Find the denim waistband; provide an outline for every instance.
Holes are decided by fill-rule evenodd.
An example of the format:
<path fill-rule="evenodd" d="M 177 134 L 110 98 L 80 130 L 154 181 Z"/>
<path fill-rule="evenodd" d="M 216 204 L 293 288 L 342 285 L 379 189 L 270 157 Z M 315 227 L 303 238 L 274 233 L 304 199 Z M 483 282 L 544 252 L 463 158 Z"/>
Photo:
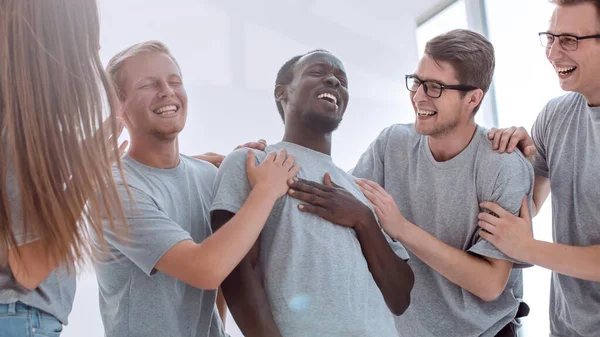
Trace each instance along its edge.
<path fill-rule="evenodd" d="M 4 304 L 0 304 L 0 313 L 4 313 L 6 314 L 13 315 L 19 312 L 27 312 L 29 311 L 33 308 L 21 302 L 12 302 L 14 303 Z"/>

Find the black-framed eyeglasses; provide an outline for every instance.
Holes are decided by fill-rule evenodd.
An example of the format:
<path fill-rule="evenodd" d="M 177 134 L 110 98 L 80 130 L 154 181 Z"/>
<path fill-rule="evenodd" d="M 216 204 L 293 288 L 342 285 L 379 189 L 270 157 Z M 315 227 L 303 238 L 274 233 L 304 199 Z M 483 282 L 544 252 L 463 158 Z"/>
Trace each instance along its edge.
<path fill-rule="evenodd" d="M 542 46 L 546 48 L 550 48 L 553 44 L 557 37 L 561 47 L 565 50 L 569 51 L 573 51 L 577 50 L 580 39 L 581 40 L 597 38 L 600 38 L 600 34 L 584 36 L 577 36 L 569 34 L 554 34 L 547 32 L 538 33 Z"/>
<path fill-rule="evenodd" d="M 426 95 L 432 98 L 437 98 L 441 97 L 443 90 L 446 89 L 462 91 L 469 91 L 473 90 L 478 89 L 477 87 L 468 85 L 447 85 L 443 84 L 433 81 L 424 81 L 420 79 L 414 75 L 405 75 L 406 83 L 406 88 L 411 92 L 417 92 L 418 88 L 422 85 Z"/>

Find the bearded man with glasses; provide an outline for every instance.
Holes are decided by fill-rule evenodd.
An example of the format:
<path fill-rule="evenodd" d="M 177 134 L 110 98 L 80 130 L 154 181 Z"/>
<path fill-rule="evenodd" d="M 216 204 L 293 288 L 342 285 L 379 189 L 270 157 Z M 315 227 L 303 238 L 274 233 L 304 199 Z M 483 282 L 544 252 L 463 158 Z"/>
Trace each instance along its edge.
<path fill-rule="evenodd" d="M 482 209 L 480 203 L 488 201 L 496 202 L 513 214 L 518 216 L 520 207 L 529 203 L 534 177 L 532 166 L 521 153 L 502 154 L 494 151 L 486 129 L 477 125 L 474 118 L 491 83 L 495 64 L 494 49 L 490 42 L 479 34 L 466 30 L 453 30 L 429 41 L 415 72 L 405 77 L 415 115 L 414 124 L 399 124 L 386 128 L 365 152 L 352 172 L 363 192 L 373 205 L 383 229 L 408 249 L 415 280 L 410 306 L 402 316 L 395 317 L 399 336 L 435 337 L 473 337 L 516 336 L 520 324 L 518 317 L 528 314 L 528 308 L 522 301 L 523 289 L 521 268 L 527 266 L 516 259 L 510 258 L 480 236 L 478 216 Z M 526 208 L 522 215 L 528 215 Z"/>

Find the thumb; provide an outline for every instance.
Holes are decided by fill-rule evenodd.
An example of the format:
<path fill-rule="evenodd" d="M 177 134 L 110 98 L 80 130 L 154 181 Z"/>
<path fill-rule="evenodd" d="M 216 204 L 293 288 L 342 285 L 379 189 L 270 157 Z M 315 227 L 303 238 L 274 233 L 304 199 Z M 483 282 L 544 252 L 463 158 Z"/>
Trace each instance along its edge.
<path fill-rule="evenodd" d="M 256 168 L 256 159 L 254 151 L 250 149 L 248 149 L 247 154 L 246 165 L 247 171 L 254 170 L 252 169 Z"/>
<path fill-rule="evenodd" d="M 525 148 L 524 153 L 527 158 L 530 158 L 534 156 L 536 152 L 536 148 L 535 145 L 530 145 Z"/>
<path fill-rule="evenodd" d="M 332 187 L 339 188 L 340 187 L 331 180 L 331 177 L 329 172 L 327 172 L 327 174 L 326 172 L 323 180 L 324 184 L 324 185 Z"/>
<path fill-rule="evenodd" d="M 329 172 L 325 173 L 323 181 L 324 185 L 329 186 L 333 186 L 333 184 L 331 180 L 331 177 Z"/>

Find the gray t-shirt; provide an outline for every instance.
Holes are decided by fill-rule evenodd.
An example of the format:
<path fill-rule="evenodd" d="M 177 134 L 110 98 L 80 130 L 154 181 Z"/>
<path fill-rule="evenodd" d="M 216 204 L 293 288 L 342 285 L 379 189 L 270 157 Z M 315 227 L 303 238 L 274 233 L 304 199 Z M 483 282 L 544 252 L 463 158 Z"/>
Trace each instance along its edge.
<path fill-rule="evenodd" d="M 396 334 L 393 315 L 385 304 L 383 297 L 371 274 L 354 230 L 336 225 L 317 216 L 298 210 L 299 201 L 287 195 L 277 201 L 260 236 L 260 247 L 259 264 L 266 292 L 276 324 L 284 337 L 306 337 L 325 336 L 354 337 L 392 336 Z M 224 210 L 237 213 L 251 191 L 246 172 L 246 162 L 247 150 L 243 149 L 231 153 L 221 165 L 215 182 L 214 203 L 210 210 Z M 335 165 L 329 156 L 292 143 L 282 142 L 268 147 L 266 151 L 276 151 L 285 147 L 289 154 L 296 156 L 296 161 L 301 167 L 298 177 L 311 181 L 322 182 L 325 173 L 330 172 L 332 181 L 346 189 L 364 203 L 368 203 L 351 176 Z M 396 254 L 406 260 L 408 254 L 399 243 L 392 243 L 390 238 L 386 236 Z M 258 161 L 262 161 L 267 153 L 256 151 Z"/>
<path fill-rule="evenodd" d="M 212 188 L 217 169 L 209 163 L 180 155 L 180 163 L 174 169 L 159 169 L 146 166 L 128 157 L 123 158 L 123 167 L 127 184 L 133 198 L 132 202 L 117 174 L 120 194 L 124 201 L 125 210 L 129 225 L 129 232 L 125 240 L 119 240 L 108 226 L 104 229 L 110 255 L 94 264 L 99 286 L 101 315 L 103 320 L 106 336 L 111 337 L 207 337 L 224 336 L 223 328 L 215 306 L 216 290 L 201 290 L 156 270 L 155 265 L 166 252 L 177 243 L 190 239 L 197 243 L 211 235 L 209 216 Z"/>
<path fill-rule="evenodd" d="M 568 245 L 583 246 L 600 245 L 600 107 L 589 107 L 584 97 L 577 93 L 570 93 L 561 97 L 551 100 L 542 111 L 535 122 L 531 133 L 537 149 L 537 153 L 533 162 L 536 175 L 550 178 L 551 189 L 553 237 L 556 242 Z M 587 281 L 552 272 L 550 307 L 551 332 L 557 336 L 582 337 L 600 337 L 600 282 Z"/>
<path fill-rule="evenodd" d="M 512 261 L 518 267 L 523 266 L 502 253 L 487 241 L 480 239 L 477 216 L 482 211 L 478 203 L 492 200 L 514 214 L 518 214 L 524 196 L 532 192 L 534 175 L 532 167 L 520 153 L 504 154 L 493 151 L 485 130 L 479 126 L 469 145 L 453 159 L 443 162 L 436 161 L 429 148 L 427 137 L 417 134 L 412 124 L 404 125 L 398 124 L 385 129 L 362 156 L 352 172 L 355 176 L 372 180 L 383 186 L 394 199 L 403 215 L 410 221 L 450 246 L 481 256 Z M 409 251 L 410 259 L 409 263 L 415 274 L 415 286 L 411 295 L 411 305 L 403 315 L 396 318 L 399 335 L 407 337 L 448 337 L 495 336 L 497 332 L 514 319 L 522 296 L 522 274 L 520 268 L 513 269 L 505 289 L 497 299 L 491 302 L 486 302 L 451 282 Z"/>
<path fill-rule="evenodd" d="M 0 263 L 0 303 L 7 304 L 19 301 L 25 304 L 36 308 L 46 312 L 54 316 L 64 325 L 68 324 L 68 316 L 72 309 L 76 287 L 76 279 L 74 267 L 69 274 L 65 266 L 58 266 L 35 290 L 30 291 L 20 285 L 15 279 L 8 264 L 4 268 Z M 7 181 L 6 185 L 8 200 L 11 206 L 11 218 L 13 231 L 16 237 L 18 245 L 23 245 L 35 241 L 37 238 L 30 228 L 25 235 L 23 223 L 23 216 L 21 206 L 21 199 L 18 186 L 14 172 L 9 168 L 7 171 Z M 0 257 L 0 261 L 6 261 L 6 257 Z"/>

